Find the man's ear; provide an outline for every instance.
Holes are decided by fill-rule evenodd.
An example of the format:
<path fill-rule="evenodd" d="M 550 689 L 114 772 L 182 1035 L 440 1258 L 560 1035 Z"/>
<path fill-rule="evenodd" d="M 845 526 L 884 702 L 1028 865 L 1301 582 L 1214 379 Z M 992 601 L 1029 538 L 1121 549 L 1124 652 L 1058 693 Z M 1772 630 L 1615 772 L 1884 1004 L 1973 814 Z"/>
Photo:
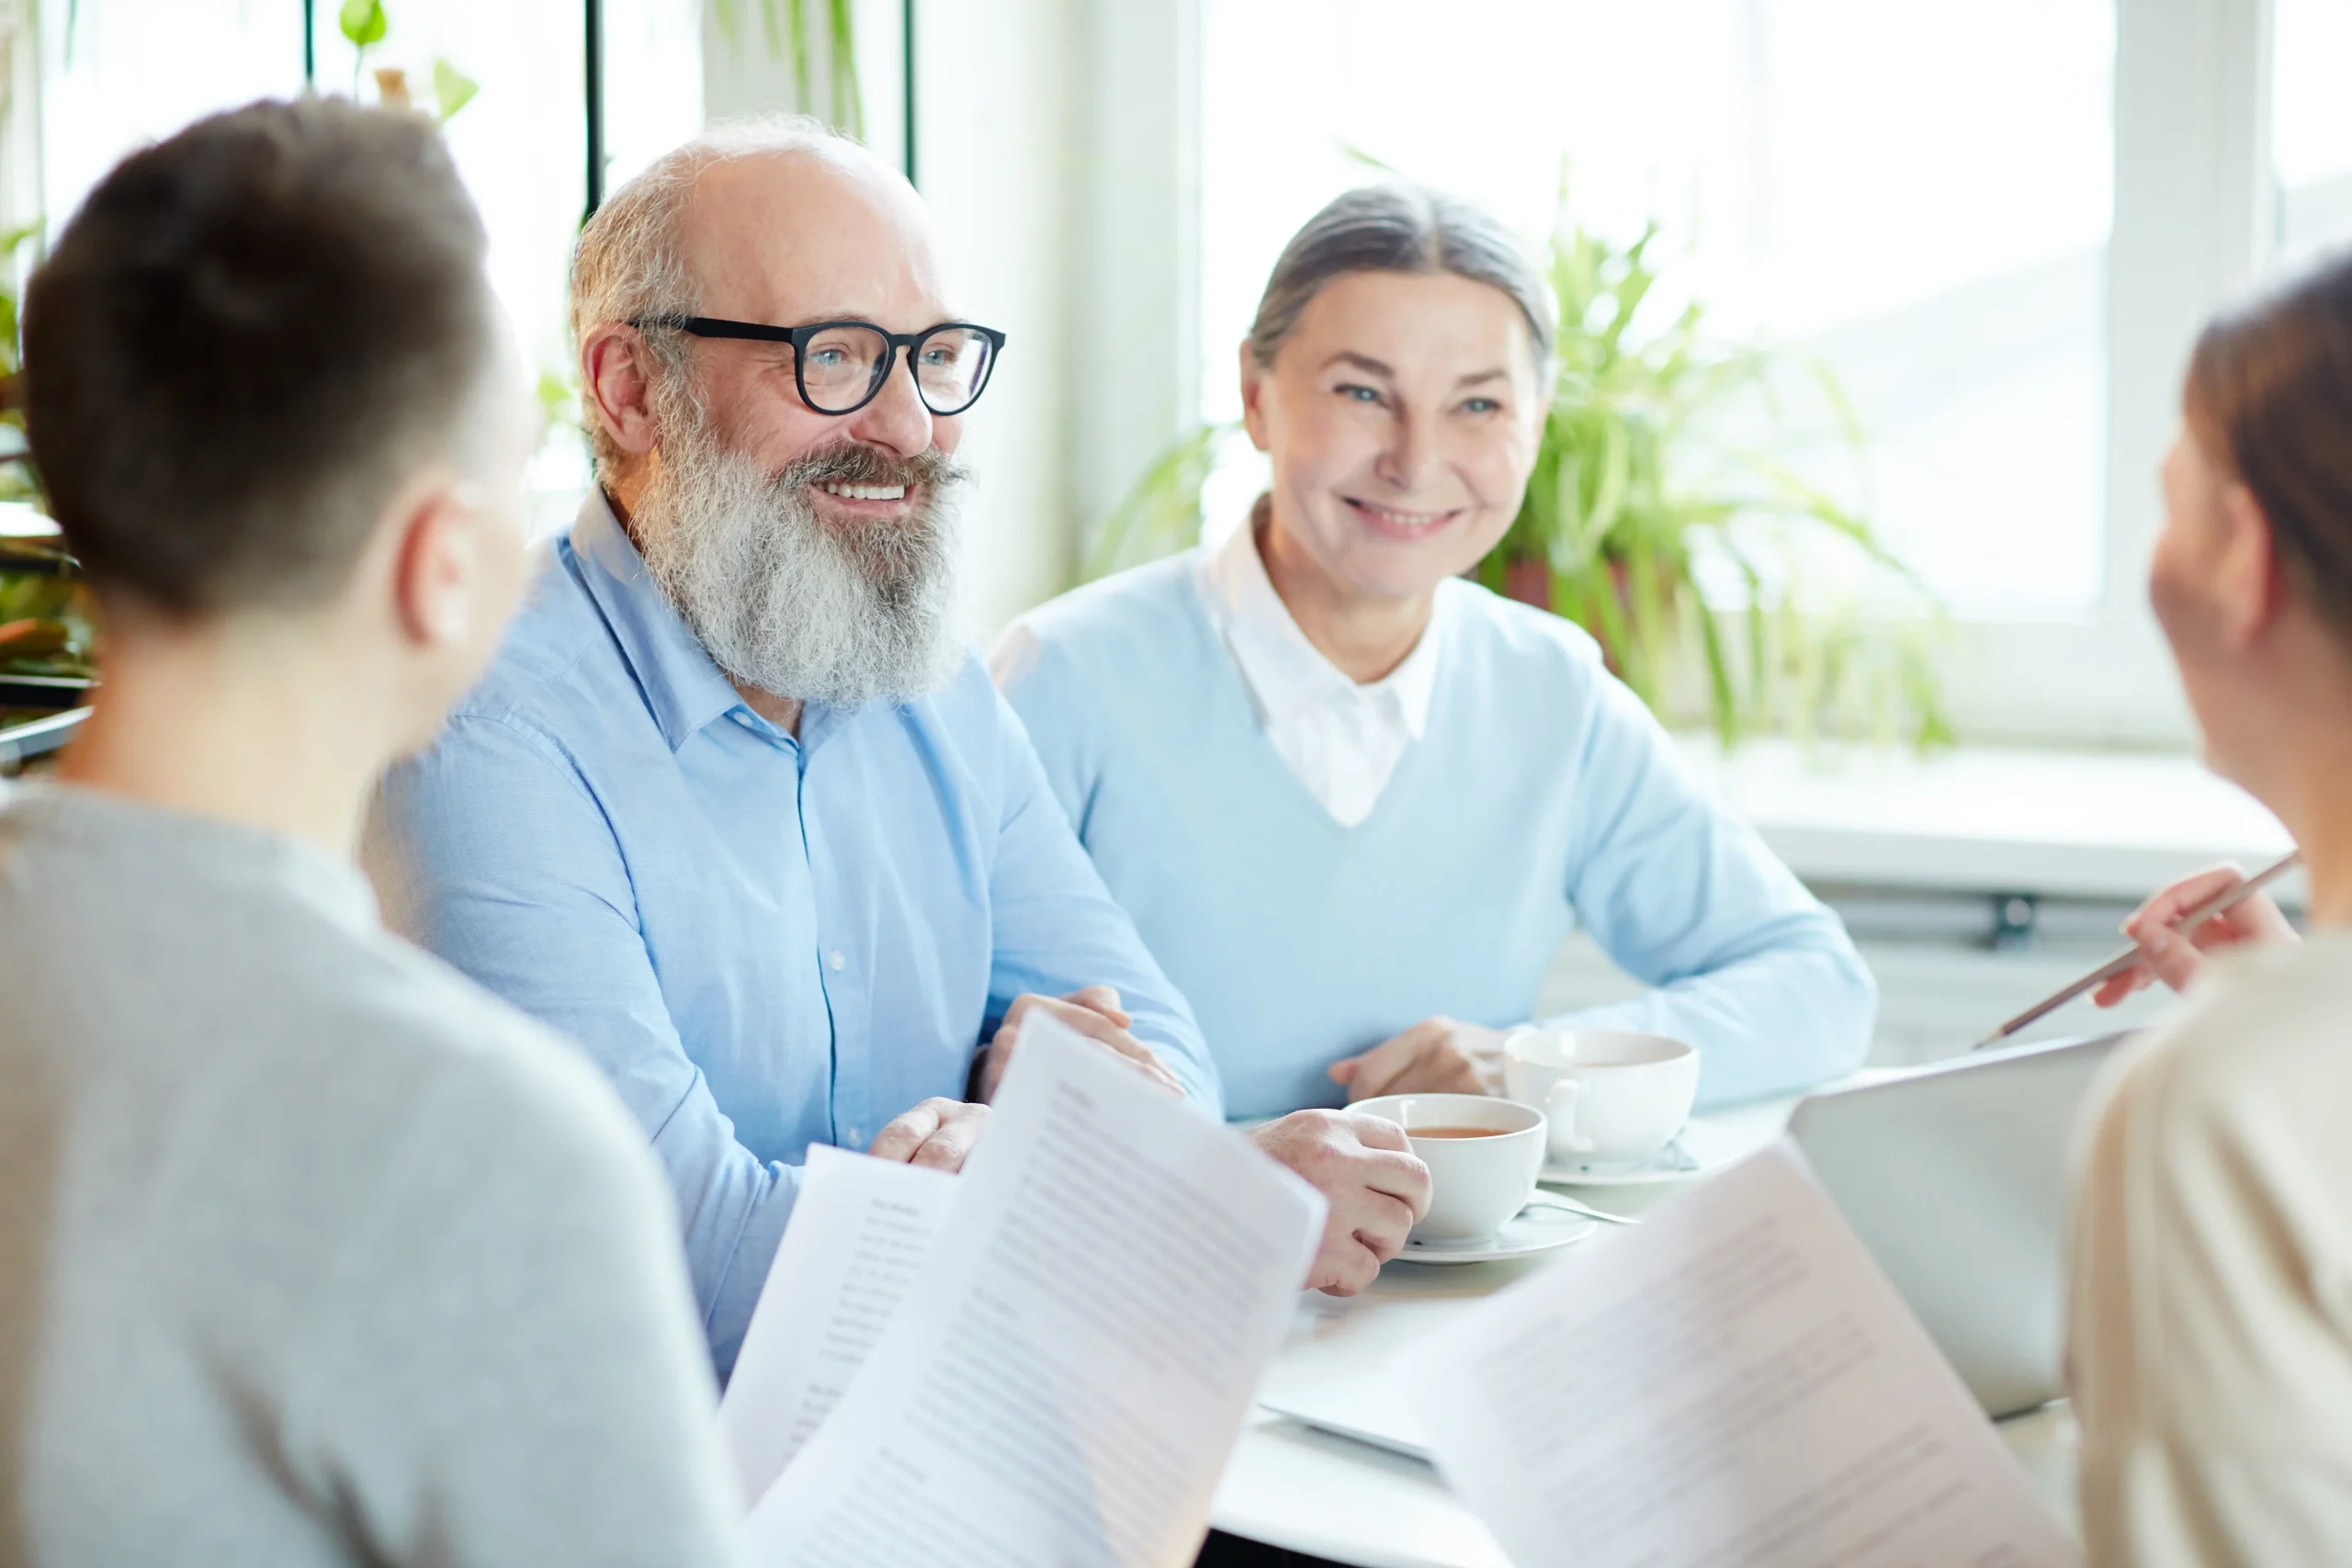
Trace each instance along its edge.
<path fill-rule="evenodd" d="M 592 416 L 621 450 L 637 457 L 653 450 L 656 432 L 650 401 L 650 350 L 638 330 L 620 322 L 606 322 L 591 331 L 582 347 L 582 372 Z"/>
<path fill-rule="evenodd" d="M 2224 538 L 2215 567 L 2212 594 L 2221 613 L 2221 627 L 2231 647 L 2243 649 L 2256 642 L 2274 625 L 2292 595 L 2277 552 L 2270 524 L 2247 485 L 2230 479 L 2220 487 L 2219 506 Z"/>
<path fill-rule="evenodd" d="M 471 637 L 480 609 L 484 515 L 470 485 L 445 480 L 422 484 L 403 492 L 388 525 L 395 531 L 392 578 L 393 610 L 401 630 L 413 644 L 429 649 L 462 644 Z"/>
<path fill-rule="evenodd" d="M 1240 345 L 1238 358 L 1244 425 L 1256 449 L 1261 452 L 1269 449 L 1270 436 L 1262 400 L 1272 372 L 1258 362 L 1250 342 L 1245 339 Z"/>

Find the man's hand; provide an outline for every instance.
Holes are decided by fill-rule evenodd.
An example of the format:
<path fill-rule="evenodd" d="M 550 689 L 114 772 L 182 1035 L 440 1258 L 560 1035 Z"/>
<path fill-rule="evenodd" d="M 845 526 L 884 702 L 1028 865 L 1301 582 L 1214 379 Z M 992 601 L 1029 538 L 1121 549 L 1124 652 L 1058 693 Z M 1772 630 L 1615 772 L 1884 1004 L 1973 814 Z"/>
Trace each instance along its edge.
<path fill-rule="evenodd" d="M 1159 1085 L 1182 1098 L 1184 1089 L 1155 1054 L 1127 1032 L 1134 1019 L 1121 1008 L 1118 991 L 1106 986 L 1092 986 L 1058 998 L 1031 994 L 1017 996 L 977 1065 L 972 1086 L 978 1100 L 991 1101 L 1012 1060 L 1022 1022 L 1034 1011 L 1043 1011 L 1102 1045 Z"/>
<path fill-rule="evenodd" d="M 1501 1090 L 1504 1032 L 1437 1016 L 1415 1025 L 1369 1051 L 1331 1064 L 1328 1071 L 1332 1080 L 1347 1089 L 1350 1103 L 1386 1094 L 1451 1092 L 1494 1095 Z"/>
<path fill-rule="evenodd" d="M 868 1145 L 867 1153 L 877 1158 L 958 1172 L 989 1123 L 989 1107 L 935 1096 L 923 1100 L 886 1125 Z"/>
<path fill-rule="evenodd" d="M 1338 1296 L 1351 1295 L 1372 1281 L 1383 1263 L 1397 1254 L 1413 1224 L 1428 1212 L 1431 1182 L 1427 1167 L 1412 1154 L 1402 1128 L 1374 1116 L 1324 1109 L 1297 1111 L 1255 1129 L 1249 1134 L 1262 1151 L 1292 1169 L 1323 1193 L 1329 1206 L 1326 1229 L 1305 1285 Z"/>
<path fill-rule="evenodd" d="M 2183 916 L 2197 906 L 2243 883 L 2245 875 L 2236 866 L 2222 866 L 2189 876 L 2149 898 L 2123 925 L 2124 933 L 2142 947 L 2141 964 L 2102 986 L 2093 996 L 2098 1007 L 2113 1007 L 2159 979 L 2177 992 L 2186 989 L 2201 969 L 2205 954 L 2251 942 L 2299 941 L 2297 932 L 2267 894 L 2258 892 L 2184 936 L 2174 928 Z"/>

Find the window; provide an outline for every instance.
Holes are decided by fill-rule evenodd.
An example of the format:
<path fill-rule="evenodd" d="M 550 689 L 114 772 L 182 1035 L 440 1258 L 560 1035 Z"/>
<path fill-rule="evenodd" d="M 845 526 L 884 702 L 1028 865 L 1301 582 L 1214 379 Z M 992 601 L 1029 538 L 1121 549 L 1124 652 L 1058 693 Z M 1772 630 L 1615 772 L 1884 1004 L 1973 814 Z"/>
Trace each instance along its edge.
<path fill-rule="evenodd" d="M 2352 63 L 2352 0 L 2277 0 L 2273 31 L 2272 117 L 2271 146 L 2278 187 L 2277 233 L 2281 259 L 2301 260 L 2333 245 L 2352 243 L 2352 87 L 2346 81 L 2346 63 Z"/>
<path fill-rule="evenodd" d="M 447 123 L 449 146 L 489 230 L 491 280 L 509 316 L 526 378 L 571 376 L 565 303 L 570 253 L 586 197 L 583 8 L 580 0 L 384 0 L 390 27 L 362 62 L 338 31 L 334 0 L 316 0 L 315 66 L 318 90 L 379 101 L 380 72 L 398 72 L 419 104 L 434 104 L 436 63 L 467 77 L 478 89 Z M 298 95 L 304 87 L 300 9 L 289 0 L 85 0 L 78 6 L 44 7 L 41 211 L 54 229 L 121 155 L 205 114 L 261 97 Z M 701 125 L 700 10 L 695 0 L 605 0 L 606 58 L 628 62 L 610 74 L 606 93 L 608 179 L 623 179 Z M 588 477 L 582 444 L 560 426 L 535 463 L 530 479 L 538 523 L 550 530 L 568 522 Z"/>
<path fill-rule="evenodd" d="M 1289 230 L 1329 196 L 1372 173 L 1352 152 L 1480 198 L 1541 243 L 1565 161 L 1570 208 L 1581 220 L 1623 239 L 1655 218 L 1684 257 L 1674 270 L 1725 329 L 1804 345 L 1838 371 L 1872 441 L 1868 501 L 1888 536 L 1962 614 L 2078 615 L 2101 591 L 2104 265 L 2112 176 L 2109 90 L 2114 62 L 2111 0 L 1993 0 L 1970 7 L 1888 6 L 1872 0 L 1685 0 L 1634 7 L 1595 0 L 1490 0 L 1439 14 L 1408 0 L 1211 0 L 1204 19 L 1204 310 L 1208 412 L 1229 416 L 1234 398 L 1230 355 L 1266 270 Z M 1314 37 L 1338 54 L 1304 89 L 1290 66 Z M 1266 37 L 1273 17 L 1295 38 Z M 1456 89 L 1478 83 L 1475 108 Z"/>
<path fill-rule="evenodd" d="M 1323 199 L 1385 166 L 1476 196 L 1537 242 L 1548 231 L 1561 160 L 1576 216 L 1620 240 L 1660 220 L 1688 289 L 1724 328 L 1809 350 L 1838 373 L 1870 439 L 1864 475 L 1822 468 L 1939 592 L 1958 623 L 1948 665 L 1951 703 L 1966 734 L 2069 740 L 2180 741 L 2188 723 L 2142 594 L 2145 556 L 2159 521 L 2153 470 L 2174 425 L 2179 366 L 2202 315 L 2254 276 L 2352 233 L 2351 0 L 1984 0 L 1969 6 L 1890 6 L 1871 0 L 1466 0 L 1440 9 L 1404 0 L 1199 0 L 1201 412 L 1215 419 L 1237 412 L 1234 351 L 1280 243 Z M 1238 514 L 1262 471 L 1244 457 L 1216 478 L 1205 499 L 1213 528 Z"/>

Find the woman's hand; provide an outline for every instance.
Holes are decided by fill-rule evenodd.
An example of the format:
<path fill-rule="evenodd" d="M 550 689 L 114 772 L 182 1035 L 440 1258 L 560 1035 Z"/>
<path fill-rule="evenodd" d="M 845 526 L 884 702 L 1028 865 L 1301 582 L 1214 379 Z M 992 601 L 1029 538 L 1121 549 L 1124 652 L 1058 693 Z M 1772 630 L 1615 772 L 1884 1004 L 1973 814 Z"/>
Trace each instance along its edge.
<path fill-rule="evenodd" d="M 2245 881 L 2244 873 L 2233 864 L 2193 874 L 2153 896 L 2124 923 L 2124 933 L 2142 947 L 2140 964 L 2104 985 L 2093 996 L 2098 1007 L 2111 1008 L 2159 979 L 2177 991 L 2185 990 L 2203 965 L 2205 954 L 2251 942 L 2301 940 L 2294 929 L 2267 893 L 2259 892 L 2208 920 L 2186 937 L 2173 928 L 2188 911 Z"/>
<path fill-rule="evenodd" d="M 1367 1052 L 1333 1063 L 1328 1070 L 1332 1080 L 1347 1088 L 1350 1103 L 1385 1094 L 1448 1092 L 1492 1094 L 1500 1092 L 1504 1032 L 1438 1016 L 1419 1023 Z"/>

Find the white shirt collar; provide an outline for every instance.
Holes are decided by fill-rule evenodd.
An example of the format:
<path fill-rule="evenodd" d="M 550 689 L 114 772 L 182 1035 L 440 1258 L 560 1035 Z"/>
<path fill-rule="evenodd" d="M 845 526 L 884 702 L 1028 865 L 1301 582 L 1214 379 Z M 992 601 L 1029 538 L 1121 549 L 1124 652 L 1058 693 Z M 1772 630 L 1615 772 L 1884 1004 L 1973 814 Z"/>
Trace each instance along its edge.
<path fill-rule="evenodd" d="M 1430 624 L 1405 660 L 1383 680 L 1360 686 L 1330 662 L 1305 636 L 1272 586 L 1257 547 L 1253 520 L 1245 520 L 1217 549 L 1204 556 L 1198 570 L 1204 599 L 1243 673 L 1268 728 L 1281 728 L 1312 707 L 1339 696 L 1388 702 L 1412 739 L 1423 737 L 1435 685 L 1442 622 L 1449 595 L 1437 593 Z"/>

